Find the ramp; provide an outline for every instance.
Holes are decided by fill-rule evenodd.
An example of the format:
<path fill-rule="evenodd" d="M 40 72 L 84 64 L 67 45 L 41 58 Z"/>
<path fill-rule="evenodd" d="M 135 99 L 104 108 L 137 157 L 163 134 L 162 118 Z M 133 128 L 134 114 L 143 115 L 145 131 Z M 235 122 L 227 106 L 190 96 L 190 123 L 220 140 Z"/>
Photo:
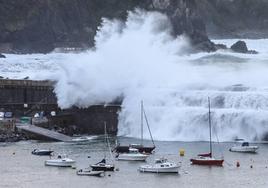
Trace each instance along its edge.
<path fill-rule="evenodd" d="M 72 140 L 72 137 L 59 133 L 55 131 L 49 130 L 44 128 L 38 127 L 34 125 L 28 124 L 17 123 L 16 126 L 19 129 L 36 134 L 44 136 L 55 140 L 60 141 L 67 142 Z"/>

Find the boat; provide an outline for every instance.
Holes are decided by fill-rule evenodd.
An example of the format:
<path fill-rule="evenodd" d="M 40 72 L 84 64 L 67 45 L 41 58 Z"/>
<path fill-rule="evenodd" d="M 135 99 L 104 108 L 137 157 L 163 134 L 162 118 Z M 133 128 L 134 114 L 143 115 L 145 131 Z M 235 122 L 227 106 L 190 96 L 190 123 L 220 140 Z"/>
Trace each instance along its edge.
<path fill-rule="evenodd" d="M 211 134 L 212 133 L 211 128 L 211 120 L 210 113 L 211 115 L 210 108 L 210 99 L 208 96 L 208 103 L 209 111 L 208 115 L 209 123 L 209 131 L 210 141 L 209 143 L 210 147 L 210 151 L 209 153 L 201 154 L 198 155 L 197 158 L 191 159 L 190 160 L 192 164 L 196 165 L 200 165 L 217 166 L 222 166 L 224 161 L 223 159 L 217 159 L 213 157 L 212 149 L 212 145 Z"/>
<path fill-rule="evenodd" d="M 73 167 L 75 164 L 75 160 L 71 159 L 66 156 L 62 156 L 60 155 L 55 159 L 50 159 L 45 161 L 45 165 L 48 166 L 66 167 Z"/>
<path fill-rule="evenodd" d="M 154 140 L 153 139 L 150 128 L 148 121 L 143 105 L 143 101 L 141 101 L 141 142 L 140 144 L 136 144 L 122 145 L 118 144 L 114 149 L 113 151 L 115 151 L 117 153 L 125 153 L 129 152 L 129 148 L 136 148 L 141 153 L 146 153 L 151 154 L 155 148 Z M 144 119 L 145 119 L 148 130 L 150 134 L 151 140 L 153 144 L 153 146 L 144 146 L 143 143 L 143 125 Z"/>
<path fill-rule="evenodd" d="M 115 168 L 114 164 L 108 164 L 105 157 L 101 160 L 101 161 L 95 164 L 89 166 L 91 167 L 93 171 L 114 171 L 114 166 Z M 113 156 L 111 152 L 111 149 L 109 140 L 106 128 L 106 122 L 104 122 L 104 127 L 105 139 L 107 143 L 109 152 L 110 154 L 111 159 L 113 159 Z"/>
<path fill-rule="evenodd" d="M 252 153 L 256 153 L 258 149 L 258 146 L 249 145 L 249 142 L 242 142 L 242 144 L 241 145 L 237 145 L 233 146 L 229 149 L 229 151 L 233 152 L 237 152 Z"/>
<path fill-rule="evenodd" d="M 179 168 L 180 166 L 173 162 L 169 162 L 166 158 L 159 158 L 161 159 L 156 159 L 154 164 L 143 165 L 139 167 L 139 171 L 142 172 L 160 173 L 179 173 Z"/>
<path fill-rule="evenodd" d="M 127 153 L 118 153 L 118 155 L 116 156 L 118 160 L 136 161 L 145 161 L 149 155 L 147 154 L 140 153 L 138 149 L 134 148 L 129 148 L 129 152 Z"/>
<path fill-rule="evenodd" d="M 31 153 L 34 155 L 46 156 L 50 156 L 53 152 L 52 150 L 38 149 L 34 149 Z"/>
<path fill-rule="evenodd" d="M 91 167 L 93 171 L 114 171 L 114 165 L 112 164 L 108 164 L 106 163 L 106 159 L 104 158 L 103 160 L 98 163 L 97 163 L 89 166 Z"/>
<path fill-rule="evenodd" d="M 85 169 L 81 169 L 76 172 L 78 174 L 76 175 L 85 176 L 104 176 L 104 171 L 93 171 L 87 168 Z"/>
<path fill-rule="evenodd" d="M 83 136 L 79 137 L 76 137 L 71 139 L 71 142 L 83 142 L 95 139 L 98 137 L 96 136 Z"/>

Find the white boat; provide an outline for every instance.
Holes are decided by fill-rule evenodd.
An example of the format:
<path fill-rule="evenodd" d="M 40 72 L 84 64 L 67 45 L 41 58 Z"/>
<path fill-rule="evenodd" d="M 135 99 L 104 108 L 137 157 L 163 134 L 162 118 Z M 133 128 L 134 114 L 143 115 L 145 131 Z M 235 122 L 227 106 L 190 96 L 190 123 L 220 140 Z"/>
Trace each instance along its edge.
<path fill-rule="evenodd" d="M 134 148 L 129 148 L 129 153 L 120 153 L 117 155 L 117 159 L 120 160 L 136 161 L 145 161 L 149 155 L 145 154 L 139 153 L 138 149 Z"/>
<path fill-rule="evenodd" d="M 72 140 L 70 141 L 75 142 L 82 142 L 92 140 L 97 138 L 97 136 L 82 136 L 80 137 L 72 138 Z"/>
<path fill-rule="evenodd" d="M 145 172 L 160 173 L 179 173 L 179 168 L 180 166 L 173 162 L 168 162 L 166 158 L 159 158 L 161 159 L 156 159 L 155 163 L 151 165 L 143 165 L 139 167 L 139 171 L 141 172 Z"/>
<path fill-rule="evenodd" d="M 45 165 L 50 166 L 65 167 L 70 167 L 74 166 L 75 162 L 75 160 L 68 158 L 67 157 L 67 156 L 62 157 L 60 154 L 57 159 L 50 159 L 45 161 Z"/>
<path fill-rule="evenodd" d="M 252 153 L 256 153 L 258 149 L 258 146 L 250 146 L 248 142 L 242 142 L 242 144 L 241 145 L 237 145 L 233 146 L 229 149 L 229 151 L 236 152 Z"/>
<path fill-rule="evenodd" d="M 90 169 L 86 168 L 85 169 L 81 169 L 76 172 L 78 174 L 76 175 L 85 176 L 104 176 L 104 171 L 91 171 Z"/>

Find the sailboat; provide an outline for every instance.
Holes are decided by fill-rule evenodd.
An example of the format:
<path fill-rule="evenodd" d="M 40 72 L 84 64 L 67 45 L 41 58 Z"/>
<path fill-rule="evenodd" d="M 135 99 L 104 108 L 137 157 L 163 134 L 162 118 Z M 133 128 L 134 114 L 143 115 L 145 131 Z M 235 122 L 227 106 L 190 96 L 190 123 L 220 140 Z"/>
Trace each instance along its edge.
<path fill-rule="evenodd" d="M 224 161 L 223 159 L 217 159 L 213 158 L 212 148 L 211 131 L 211 117 L 210 113 L 211 115 L 210 108 L 210 98 L 208 98 L 209 115 L 209 128 L 210 144 L 210 152 L 208 153 L 203 154 L 199 154 L 197 158 L 191 159 L 189 160 L 193 163 L 191 164 L 201 165 L 218 166 L 222 166 L 222 165 Z"/>
<path fill-rule="evenodd" d="M 106 163 L 106 161 L 105 156 L 101 161 L 95 164 L 89 166 L 92 168 L 92 171 L 114 171 L 114 164 L 110 164 Z M 111 159 L 113 159 L 113 156 L 111 152 L 111 149 L 108 136 L 106 126 L 106 122 L 104 122 L 104 129 L 105 135 L 105 139 L 107 143 Z"/>
<path fill-rule="evenodd" d="M 155 148 L 154 140 L 153 139 L 150 128 L 148 122 L 147 118 L 143 105 L 143 101 L 141 101 L 141 143 L 139 144 L 133 144 L 122 146 L 120 144 L 115 147 L 114 150 L 115 152 L 120 153 L 127 153 L 131 150 L 129 149 L 132 148 L 138 149 L 138 152 L 143 153 L 147 153 L 151 154 Z M 153 143 L 153 146 L 144 146 L 143 143 L 143 123 L 145 117 L 147 127 L 149 131 L 152 143 Z"/>

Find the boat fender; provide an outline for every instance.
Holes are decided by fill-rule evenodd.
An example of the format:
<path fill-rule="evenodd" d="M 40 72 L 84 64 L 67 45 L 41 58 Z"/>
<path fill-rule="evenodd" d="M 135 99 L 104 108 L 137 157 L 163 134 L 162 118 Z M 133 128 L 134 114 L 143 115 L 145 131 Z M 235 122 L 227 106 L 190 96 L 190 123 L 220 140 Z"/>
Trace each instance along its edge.
<path fill-rule="evenodd" d="M 240 165 L 239 161 L 237 161 L 236 166 L 236 167 L 240 167 Z"/>

